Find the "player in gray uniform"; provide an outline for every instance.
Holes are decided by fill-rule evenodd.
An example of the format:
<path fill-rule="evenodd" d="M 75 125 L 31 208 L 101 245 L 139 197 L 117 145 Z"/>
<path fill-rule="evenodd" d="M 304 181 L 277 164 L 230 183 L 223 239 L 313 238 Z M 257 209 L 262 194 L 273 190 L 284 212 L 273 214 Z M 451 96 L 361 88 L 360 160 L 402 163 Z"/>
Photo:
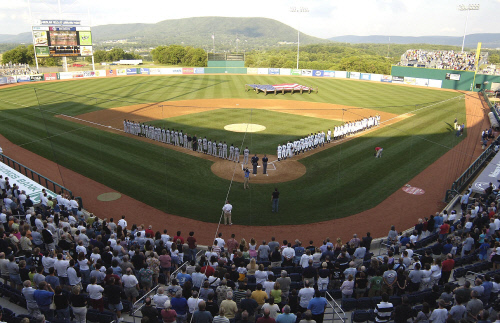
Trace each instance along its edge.
<path fill-rule="evenodd" d="M 203 152 L 203 150 L 202 139 L 200 138 L 198 138 L 198 144 L 197 151 L 199 152 Z"/>
<path fill-rule="evenodd" d="M 212 155 L 212 143 L 210 139 L 208 141 L 208 145 L 207 143 L 208 147 L 207 154 L 210 155 Z"/>
<path fill-rule="evenodd" d="M 234 147 L 234 162 L 240 163 L 240 149 L 238 147 Z"/>
<path fill-rule="evenodd" d="M 223 155 L 222 151 L 223 145 L 221 140 L 218 144 L 218 157 L 220 158 L 224 158 L 222 157 Z"/>
<path fill-rule="evenodd" d="M 281 161 L 282 155 L 282 146 L 280 145 L 278 145 L 277 150 L 278 161 Z"/>
<path fill-rule="evenodd" d="M 249 151 L 248 147 L 246 147 L 243 152 L 244 152 L 244 159 L 243 164 L 246 164 L 244 165 L 248 164 Z"/>
<path fill-rule="evenodd" d="M 178 132 L 179 141 L 178 145 L 180 146 L 183 145 L 183 134 L 181 129 L 179 133 Z"/>
<path fill-rule="evenodd" d="M 123 129 L 125 133 L 129 133 L 129 128 L 126 120 L 124 118 L 123 125 Z"/>
<path fill-rule="evenodd" d="M 229 158 L 227 158 L 231 161 L 235 160 L 234 159 L 234 147 L 232 143 L 229 149 Z"/>
<path fill-rule="evenodd" d="M 171 144 L 171 137 L 170 130 L 169 127 L 166 131 L 166 142 L 167 144 Z"/>
<path fill-rule="evenodd" d="M 332 131 L 329 129 L 328 128 L 327 135 L 327 139 L 326 137 L 327 143 L 329 143 L 331 142 L 331 137 Z"/>
<path fill-rule="evenodd" d="M 174 144 L 175 146 L 179 146 L 179 135 L 178 131 L 175 130 L 174 133 Z"/>
<path fill-rule="evenodd" d="M 207 140 L 205 136 L 203 139 L 203 150 L 204 154 L 207 154 Z"/>
<path fill-rule="evenodd" d="M 186 132 L 183 136 L 183 144 L 184 148 L 186 148 L 187 150 L 188 146 L 187 134 Z"/>
<path fill-rule="evenodd" d="M 215 140 L 212 143 L 212 155 L 215 157 L 217 157 L 217 144 Z"/>
<path fill-rule="evenodd" d="M 223 146 L 222 150 L 223 148 L 222 152 L 223 150 L 222 158 L 224 159 L 228 159 L 227 150 L 228 146 L 227 148 L 227 145 L 225 141 L 223 142 Z"/>
<path fill-rule="evenodd" d="M 166 131 L 163 127 L 162 132 L 162 140 L 161 140 L 164 144 L 166 141 Z"/>

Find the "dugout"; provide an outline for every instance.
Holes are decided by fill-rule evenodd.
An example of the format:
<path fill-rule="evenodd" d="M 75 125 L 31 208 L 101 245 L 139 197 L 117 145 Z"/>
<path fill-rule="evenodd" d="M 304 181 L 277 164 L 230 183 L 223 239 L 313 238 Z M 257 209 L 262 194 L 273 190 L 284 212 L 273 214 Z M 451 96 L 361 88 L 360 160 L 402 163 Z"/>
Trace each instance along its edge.
<path fill-rule="evenodd" d="M 239 74 L 246 74 L 247 71 L 244 65 L 245 61 L 245 53 L 208 53 L 208 59 L 207 66 L 205 69 L 205 73 L 216 73 Z"/>
<path fill-rule="evenodd" d="M 451 70 L 443 69 L 436 69 L 416 67 L 400 66 L 391 66 L 391 75 L 402 78 L 407 77 L 419 79 L 436 80 L 442 81 L 441 88 L 468 91 L 490 90 L 492 84 L 500 82 L 500 76 L 481 74 L 477 74 L 474 81 L 474 72 L 470 71 Z"/>

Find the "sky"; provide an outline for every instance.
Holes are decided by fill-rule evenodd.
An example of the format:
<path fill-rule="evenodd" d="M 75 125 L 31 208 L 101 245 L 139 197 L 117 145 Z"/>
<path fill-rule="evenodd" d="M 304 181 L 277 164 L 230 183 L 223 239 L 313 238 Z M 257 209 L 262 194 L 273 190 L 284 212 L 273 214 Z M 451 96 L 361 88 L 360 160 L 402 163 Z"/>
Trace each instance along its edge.
<path fill-rule="evenodd" d="M 61 0 L 62 19 L 81 19 L 83 25 L 95 25 L 130 23 L 154 23 L 163 20 L 207 16 L 242 17 L 263 17 L 278 20 L 309 35 L 324 38 L 347 35 L 428 36 L 463 36 L 468 11 L 458 11 L 458 4 L 480 4 L 479 11 L 470 11 L 467 26 L 467 34 L 478 33 L 500 33 L 498 18 L 500 11 L 500 0 L 479 0 L 472 2 L 457 0 L 422 0 L 418 1 L 400 0 L 352 0 L 348 1 L 330 0 L 255 0 L 251 1 L 233 0 L 186 0 L 182 1 L 164 0 Z M 0 0 L 0 20 L 2 28 L 0 34 L 16 34 L 29 31 L 32 19 L 59 19 L 58 0 L 31 0 L 31 17 L 27 0 Z M 291 12 L 291 7 L 306 8 L 308 12 Z"/>

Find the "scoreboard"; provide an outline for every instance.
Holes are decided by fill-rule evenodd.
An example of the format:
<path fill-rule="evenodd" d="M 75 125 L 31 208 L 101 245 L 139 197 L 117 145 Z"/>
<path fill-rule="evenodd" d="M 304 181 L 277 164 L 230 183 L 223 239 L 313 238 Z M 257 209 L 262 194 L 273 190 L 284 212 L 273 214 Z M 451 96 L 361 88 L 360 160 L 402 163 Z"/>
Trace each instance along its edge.
<path fill-rule="evenodd" d="M 33 26 L 32 32 L 35 51 L 37 57 L 68 57 L 93 56 L 92 41 L 92 37 L 90 27 L 75 26 Z"/>

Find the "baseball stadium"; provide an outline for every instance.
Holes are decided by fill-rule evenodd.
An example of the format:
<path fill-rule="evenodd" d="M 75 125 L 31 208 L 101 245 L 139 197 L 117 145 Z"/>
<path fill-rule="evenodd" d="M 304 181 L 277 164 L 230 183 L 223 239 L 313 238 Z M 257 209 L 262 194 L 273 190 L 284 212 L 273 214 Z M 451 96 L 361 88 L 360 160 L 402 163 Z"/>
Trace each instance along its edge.
<path fill-rule="evenodd" d="M 463 318 L 493 322 L 499 310 L 500 219 L 497 210 L 497 162 L 499 119 L 497 99 L 500 76 L 478 73 L 478 66 L 488 58 L 478 52 L 469 52 L 470 66 L 465 69 L 422 66 L 402 58 L 388 75 L 351 71 L 245 66 L 245 54 L 208 53 L 207 67 L 137 67 L 94 66 L 90 69 L 39 72 L 16 76 L 0 69 L 0 184 L 2 191 L 2 245 L 0 256 L 2 320 L 9 322 L 37 322 L 42 315 L 51 322 L 166 322 L 173 309 L 178 323 L 233 322 L 285 322 L 289 315 L 311 322 L 412 322 L 420 315 L 439 315 L 441 309 L 452 317 L 463 306 Z M 69 55 L 67 47 L 78 47 L 81 57 L 92 53 L 82 38 L 89 30 L 76 28 L 74 46 L 68 34 L 51 35 L 54 27 L 47 27 L 46 40 L 35 39 L 35 55 Z M 205 322 L 200 314 L 214 299 L 219 309 Z M 256 300 L 255 312 L 250 314 L 244 299 Z M 326 301 L 323 311 L 316 309 L 316 298 Z M 211 292 L 207 300 L 202 295 L 204 283 Z M 261 304 L 256 292 L 268 292 Z M 467 289 L 469 298 L 461 296 L 460 289 Z M 469 286 L 482 287 L 482 295 Z M 451 293 L 451 301 L 440 294 Z M 179 297 L 188 303 L 179 306 Z M 52 292 L 52 303 L 45 300 Z"/>

